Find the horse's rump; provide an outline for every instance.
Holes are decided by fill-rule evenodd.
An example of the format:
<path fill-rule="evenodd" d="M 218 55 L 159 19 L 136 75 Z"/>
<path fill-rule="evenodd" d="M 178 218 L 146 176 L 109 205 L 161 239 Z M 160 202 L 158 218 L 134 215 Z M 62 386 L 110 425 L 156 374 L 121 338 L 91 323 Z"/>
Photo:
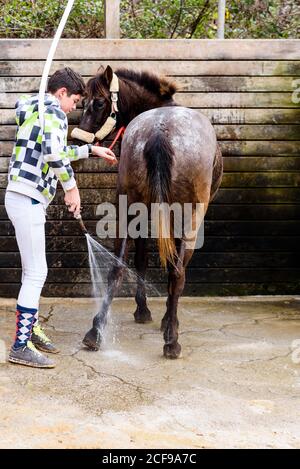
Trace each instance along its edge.
<path fill-rule="evenodd" d="M 168 146 L 168 150 L 165 155 L 170 154 L 168 165 L 165 160 L 156 160 L 163 174 L 171 169 L 170 180 L 171 189 L 169 203 L 177 202 L 181 203 L 201 202 L 208 203 L 212 179 L 212 171 L 217 145 L 215 132 L 209 120 L 203 115 L 194 110 L 177 106 L 179 107 L 166 107 L 150 110 L 139 115 L 128 125 L 123 139 L 119 169 L 119 185 L 124 193 L 138 194 L 138 198 L 132 201 L 141 201 L 146 203 L 149 191 L 148 181 L 145 177 L 151 167 L 147 166 L 144 150 L 148 148 L 151 141 L 154 153 L 159 154 L 160 150 L 158 143 L 164 146 Z"/>
<path fill-rule="evenodd" d="M 122 148 L 119 171 L 119 188 L 122 193 L 127 193 L 130 203 L 137 201 L 146 203 L 149 208 L 151 203 L 165 203 L 169 205 L 173 203 L 178 203 L 182 205 L 186 203 L 203 203 L 206 211 L 210 195 L 213 165 L 216 148 L 216 137 L 212 126 L 207 118 L 192 110 L 179 107 L 167 107 L 148 111 L 136 117 L 128 127 L 122 144 Z M 158 231 L 158 243 L 161 262 L 164 267 L 168 261 L 174 264 L 176 255 L 176 250 L 173 233 L 173 225 L 170 226 L 170 237 L 165 237 L 166 229 L 166 220 L 160 212 Z"/>

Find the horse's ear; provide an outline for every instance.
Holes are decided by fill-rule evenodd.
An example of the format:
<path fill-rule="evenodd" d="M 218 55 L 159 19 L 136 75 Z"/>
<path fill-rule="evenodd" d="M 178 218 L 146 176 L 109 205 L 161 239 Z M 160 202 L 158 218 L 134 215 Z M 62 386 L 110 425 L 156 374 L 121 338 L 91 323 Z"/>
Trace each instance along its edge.
<path fill-rule="evenodd" d="M 110 85 L 111 82 L 113 77 L 113 72 L 112 68 L 108 65 L 105 70 L 104 73 L 104 77 L 108 85 Z"/>

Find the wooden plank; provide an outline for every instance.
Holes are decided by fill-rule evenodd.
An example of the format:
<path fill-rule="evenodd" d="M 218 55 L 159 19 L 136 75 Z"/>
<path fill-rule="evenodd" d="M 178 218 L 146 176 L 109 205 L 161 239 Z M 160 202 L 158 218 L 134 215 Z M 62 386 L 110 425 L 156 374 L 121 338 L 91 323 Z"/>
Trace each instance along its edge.
<path fill-rule="evenodd" d="M 286 220 L 298 220 L 300 217 L 300 204 L 251 204 L 247 205 L 237 204 L 217 204 L 211 203 L 205 217 L 206 220 Z M 57 205 L 51 204 L 47 209 L 47 220 L 73 220 L 73 215 L 68 212 L 65 205 Z M 101 217 L 96 214 L 97 205 L 85 204 L 82 211 L 83 220 L 98 221 Z M 4 205 L 0 205 L 0 220 L 7 220 L 7 214 Z"/>
<path fill-rule="evenodd" d="M 90 157 L 88 159 L 84 159 L 71 163 L 76 173 L 81 172 L 94 172 L 99 173 L 108 172 L 108 173 L 112 172 L 117 173 L 117 166 L 112 167 L 106 163 L 103 159 L 95 157 Z M 0 159 L 0 172 L 7 172 L 9 165 L 10 157 L 5 157 L 1 156 Z M 0 147 L 1 149 L 1 142 Z"/>
<path fill-rule="evenodd" d="M 199 252 L 214 252 L 218 251 L 241 252 L 253 251 L 262 252 L 286 251 L 299 252 L 300 250 L 300 237 L 294 236 L 279 236 L 273 237 L 268 235 L 264 236 L 239 236 L 241 235 L 221 237 L 223 236 L 210 236 L 205 234 L 204 245 Z"/>
<path fill-rule="evenodd" d="M 275 253 L 266 252 L 262 253 L 252 252 L 221 252 L 209 253 L 200 251 L 195 251 L 189 264 L 189 268 L 199 268 L 203 269 L 214 268 L 226 268 L 252 266 L 250 268 L 266 268 L 275 266 L 279 268 L 299 267 L 298 259 L 294 252 L 281 252 Z M 47 262 L 49 269 L 78 269 L 82 268 L 89 269 L 88 252 L 70 252 L 47 252 Z M 1 277 L 0 282 L 5 280 L 5 269 L 10 269 L 12 270 L 21 268 L 21 262 L 19 252 L 5 252 L 1 254 L 0 267 Z M 148 257 L 148 269 L 161 268 L 160 261 L 158 255 L 152 252 Z M 131 252 L 126 262 L 130 269 L 134 269 L 134 253 Z M 113 263 L 109 261 L 107 256 L 102 265 L 102 269 L 107 275 L 107 271 Z M 69 278 L 67 270 L 65 271 L 65 280 Z"/>
<path fill-rule="evenodd" d="M 288 92 L 274 93 L 251 93 L 253 92 L 245 93 L 226 93 L 222 92 L 192 93 L 177 93 L 175 99 L 177 103 L 183 106 L 194 108 L 213 108 L 211 107 L 221 108 L 276 108 L 280 107 L 285 108 L 299 108 L 299 104 L 292 102 L 292 93 Z M 3 100 L 3 107 L 10 107 L 6 104 Z M 2 96 L 0 96 L 0 102 L 2 106 Z"/>
<path fill-rule="evenodd" d="M 82 204 L 90 203 L 97 204 L 104 202 L 110 202 L 114 203 L 116 197 L 116 193 L 115 189 L 81 189 L 81 198 Z M 54 201 L 51 203 L 63 205 L 64 203 L 64 195 L 61 189 L 58 189 Z M 3 204 L 5 191 L 4 189 L 0 189 L 0 204 Z M 294 191 L 296 189 L 285 189 Z"/>
<path fill-rule="evenodd" d="M 283 171 L 300 171 L 300 157 L 291 157 L 259 156 L 255 157 L 249 156 L 224 156 L 223 160 L 224 164 L 224 171 L 234 172 L 253 171 L 274 171 L 278 172 Z M 82 172 L 86 173 L 91 172 L 91 173 L 98 172 L 96 173 L 109 172 L 117 172 L 117 167 L 110 167 L 98 158 L 94 158 L 90 157 L 89 159 L 80 160 L 72 164 L 76 174 Z M 0 157 L 0 173 L 6 173 L 8 170 L 10 157 Z"/>
<path fill-rule="evenodd" d="M 274 268 L 272 269 L 257 268 L 253 269 L 249 268 L 229 268 L 224 269 L 216 268 L 187 268 L 186 273 L 186 279 L 188 283 L 212 283 L 259 282 L 279 282 L 285 279 L 285 282 L 296 282 L 300 286 L 299 276 L 300 269 L 289 268 L 285 269 Z M 62 268 L 50 268 L 48 272 L 47 282 L 57 284 L 61 282 L 74 282 L 78 284 L 91 283 L 90 272 L 88 268 L 72 268 L 68 269 Z M 151 289 L 151 283 L 157 282 L 162 283 L 167 281 L 167 273 L 162 269 L 157 268 L 153 269 L 149 268 L 147 271 L 147 284 Z M 0 269 L 0 282 L 13 282 L 20 281 L 21 277 L 21 269 Z M 124 282 L 128 284 L 136 284 L 136 277 L 130 275 L 125 269 L 124 276 Z M 107 279 L 108 269 L 101 270 L 104 279 Z"/>
<path fill-rule="evenodd" d="M 249 221 L 239 221 L 233 220 L 228 223 L 228 220 L 209 220 L 205 222 L 205 235 L 210 236 L 266 236 L 289 236 L 287 235 L 299 236 L 300 232 L 300 224 L 298 220 L 270 221 L 253 220 Z M 46 233 L 50 236 L 64 236 L 79 235 L 82 233 L 78 222 L 74 220 L 57 220 L 47 222 L 46 227 Z M 0 236 L 11 236 L 15 233 L 12 224 L 8 221 L 2 221 L 0 224 Z M 92 235 L 96 235 L 96 222 L 92 222 L 86 221 L 86 227 Z"/>
<path fill-rule="evenodd" d="M 300 183 L 299 174 L 293 173 L 281 172 L 277 173 L 273 172 L 265 172 L 267 173 L 259 172 L 247 172 L 239 173 L 236 172 L 232 173 L 226 173 L 223 178 L 221 187 L 228 188 L 236 188 L 241 187 L 252 188 L 264 188 L 268 189 L 272 187 L 284 187 L 282 188 L 291 187 L 299 187 Z"/>
<path fill-rule="evenodd" d="M 274 142 L 270 141 L 221 141 L 220 144 L 223 156 L 238 156 L 236 155 L 245 156 L 253 156 L 257 155 L 268 156 L 268 155 L 277 157 L 282 156 L 296 156 L 300 155 L 300 140 L 291 142 L 279 141 Z M 13 149 L 13 142 L 9 141 L 0 141 L 0 156 L 10 156 Z"/>
<path fill-rule="evenodd" d="M 300 220 L 300 204 L 289 205 L 287 204 L 262 204 L 240 205 L 229 204 L 221 205 L 211 203 L 205 217 L 208 220 L 224 220 L 228 219 L 235 220 Z"/>
<path fill-rule="evenodd" d="M 3 172 L 7 173 L 9 166 L 10 157 L 0 157 L 0 170 L 1 174 Z M 1 144 L 0 142 L 0 146 L 1 148 Z"/>
<path fill-rule="evenodd" d="M 239 252 L 269 252 L 274 253 L 279 252 L 292 252 L 296 253 L 300 252 L 300 237 L 294 236 L 227 236 L 205 236 L 204 245 L 199 252 Z M 86 252 L 87 248 L 86 241 L 82 235 L 76 236 L 59 236 L 47 236 L 46 241 L 47 253 L 60 252 Z M 2 252 L 18 252 L 17 244 L 14 236 L 0 236 L 0 246 Z M 113 240 L 110 239 L 106 240 L 101 240 L 101 244 L 108 249 L 113 251 Z M 149 240 L 148 245 L 149 251 L 157 251 L 157 247 L 154 240 Z M 130 253 L 134 250 L 134 244 L 130 241 L 129 246 Z"/>
<path fill-rule="evenodd" d="M 224 220 L 228 219 L 241 220 L 289 220 L 298 220 L 300 217 L 300 204 L 294 205 L 282 204 L 264 204 L 240 205 L 226 204 L 220 205 L 211 203 L 205 217 L 208 220 Z M 67 218 L 71 219 L 71 215 L 68 217 L 66 212 L 66 208 L 62 205 L 50 205 L 47 210 L 48 220 L 60 218 Z M 85 220 L 98 220 L 101 218 L 96 213 L 96 205 L 90 205 L 86 204 L 83 208 L 82 215 Z M 0 219 L 7 218 L 6 212 L 4 206 L 0 206 Z"/>
<path fill-rule="evenodd" d="M 0 128 L 0 140 L 3 141 L 11 140 L 9 141 L 15 140 L 17 127 L 14 125 L 4 126 L 6 125 L 1 125 Z"/>
<path fill-rule="evenodd" d="M 266 140 L 299 140 L 300 134 L 300 125 L 258 125 L 254 124 L 250 125 L 245 125 L 227 124 L 225 125 L 214 125 L 218 140 Z"/>
<path fill-rule="evenodd" d="M 0 141 L 0 157 L 5 156 L 10 156 L 13 150 L 14 142 L 12 141 Z M 109 165 L 103 160 L 99 158 L 93 157 L 92 156 L 91 161 L 95 162 L 98 161 L 98 170 L 100 171 L 109 169 L 109 171 L 112 171 L 112 167 Z M 118 145 L 119 144 L 117 144 L 114 149 L 114 153 L 118 156 L 119 156 Z M 110 141 L 107 140 L 102 143 L 105 147 Z M 76 164 L 76 162 L 73 163 Z"/>
<path fill-rule="evenodd" d="M 238 76 L 226 77 L 220 76 L 218 77 L 175 77 L 175 80 L 178 84 L 181 90 L 193 92 L 193 91 L 208 92 L 264 92 L 292 92 L 296 89 L 293 84 L 295 80 L 293 77 L 236 77 Z"/>
<path fill-rule="evenodd" d="M 298 140 L 300 136 L 300 125 L 258 125 L 254 124 L 248 125 L 227 124 L 225 125 L 214 125 L 218 140 Z M 14 140 L 16 133 L 16 126 L 12 125 L 2 125 L 0 128 L 0 140 Z M 69 125 L 69 139 L 74 126 L 74 125 Z"/>
<path fill-rule="evenodd" d="M 197 111 L 207 116 L 213 124 L 300 124 L 300 109 L 238 109 L 215 109 L 203 108 L 197 110 Z M 15 125 L 15 109 L 2 109 L 0 112 L 0 125 Z M 74 125 L 78 125 L 82 114 L 82 110 L 78 110 L 69 114 L 68 117 L 69 124 Z"/>
<path fill-rule="evenodd" d="M 258 203 L 267 204 L 269 203 L 274 204 L 280 203 L 285 204 L 290 204 L 299 203 L 300 197 L 300 192 L 299 188 L 221 188 L 218 192 L 214 200 L 214 204 L 260 204 Z M 116 196 L 115 189 L 82 189 L 80 190 L 82 205 L 89 204 L 99 204 L 105 202 L 109 202 L 114 203 Z M 62 190 L 59 189 L 52 204 L 57 205 L 63 205 L 63 200 L 64 196 Z M 3 204 L 5 190 L 0 188 L 0 204 Z"/>
<path fill-rule="evenodd" d="M 300 171 L 300 157 L 293 157 L 259 156 L 255 157 L 249 156 L 237 156 L 233 157 L 229 156 L 225 156 L 223 159 L 224 165 L 224 171 L 281 171 Z"/>
<path fill-rule="evenodd" d="M 265 188 L 261 189 L 253 188 L 234 189 L 228 188 L 221 188 L 218 192 L 214 200 L 214 204 L 254 204 L 265 204 L 269 203 L 273 204 L 280 203 L 284 204 L 285 203 L 289 204 L 298 203 L 300 199 L 300 190 L 293 188 Z"/>
<path fill-rule="evenodd" d="M 278 172 L 234 172 L 232 173 L 225 173 L 223 176 L 221 188 L 227 188 L 260 187 L 264 188 L 275 187 L 300 187 L 300 173 Z M 84 189 L 100 189 L 110 188 L 115 189 L 117 177 L 116 173 L 100 173 L 96 174 L 90 173 L 78 173 L 76 176 L 76 180 L 79 188 Z M 0 188 L 6 188 L 7 184 L 7 174 L 0 174 Z"/>
<path fill-rule="evenodd" d="M 186 283 L 184 290 L 183 295 L 188 296 L 208 296 L 263 295 L 298 295 L 300 291 L 300 286 L 296 283 L 283 283 L 268 282 L 264 283 L 227 283 L 229 284 L 212 283 L 192 284 Z M 72 284 L 68 283 L 54 284 L 46 284 L 42 291 L 42 295 L 46 297 L 93 297 L 92 288 L 90 284 Z M 21 284 L 15 283 L 0 284 L 0 297 L 17 297 Z M 152 291 L 147 290 L 148 296 L 165 296 L 167 293 L 166 283 L 154 283 L 152 286 Z M 133 285 L 123 284 L 118 290 L 116 297 L 135 297 L 136 289 Z M 160 313 L 164 315 L 164 309 Z M 178 313 L 180 314 L 180 304 Z"/>
<path fill-rule="evenodd" d="M 104 21 L 105 37 L 108 39 L 112 39 L 114 38 L 119 39 L 120 37 L 120 0 L 104 0 Z"/>
<path fill-rule="evenodd" d="M 296 156 L 300 155 L 300 141 L 287 142 L 283 141 L 278 141 L 274 142 L 270 141 L 221 141 L 220 144 L 223 156 L 253 156 L 257 155 L 268 156 Z M 10 156 L 13 149 L 13 141 L 0 141 L 0 156 Z M 102 162 L 100 163 L 104 166 Z"/>
<path fill-rule="evenodd" d="M 292 93 L 288 92 L 272 93 L 251 93 L 236 93 L 210 92 L 188 93 L 184 92 L 182 93 L 177 93 L 175 97 L 176 102 L 180 105 L 193 108 L 295 108 L 299 108 L 299 104 L 292 102 Z M 0 108 L 9 109 L 13 109 L 21 93 L 0 93 Z M 32 92 L 37 92 L 37 89 L 32 88 Z"/>
<path fill-rule="evenodd" d="M 132 39 L 113 40 L 105 39 L 61 39 L 55 56 L 56 60 L 75 60 L 109 59 L 113 57 L 117 59 L 146 59 L 161 60 L 165 59 L 172 60 L 182 56 L 187 60 L 195 59 L 200 60 L 273 60 L 279 59 L 292 60 L 300 60 L 299 40 L 289 39 L 260 39 L 256 40 L 248 39 L 241 40 L 237 39 L 215 40 L 175 39 L 177 40 L 151 39 L 144 40 Z M 31 60 L 36 59 L 45 60 L 51 44 L 51 39 L 0 39 L 0 60 Z"/>
<path fill-rule="evenodd" d="M 115 71 L 119 68 L 127 68 L 137 70 L 147 70 L 161 74 L 172 76 L 295 76 L 300 76 L 300 61 L 290 61 L 282 60 L 274 61 L 270 60 L 266 61 L 236 60 L 221 61 L 209 60 L 205 61 L 195 60 L 134 60 L 116 60 L 113 55 L 107 60 L 101 60 L 101 65 L 104 67 L 111 65 Z M 0 61 L 0 76 L 35 76 L 39 77 L 43 74 L 44 60 L 30 60 L 10 61 L 4 60 Z M 85 58 L 84 60 L 71 60 L 67 59 L 63 61 L 54 60 L 51 67 L 50 75 L 54 73 L 55 71 L 68 66 L 85 77 L 96 74 L 100 64 L 99 60 L 89 60 Z"/>
<path fill-rule="evenodd" d="M 261 187 L 267 189 L 271 187 L 300 187 L 300 173 L 276 172 L 235 172 L 233 173 L 225 173 L 223 176 L 222 183 L 221 187 L 224 188 L 253 187 L 257 188 Z"/>
<path fill-rule="evenodd" d="M 266 156 L 296 156 L 300 155 L 300 141 L 289 142 L 279 141 L 275 142 L 269 141 L 221 141 L 220 144 L 221 149 L 224 156 L 228 155 L 233 156 L 239 155 L 244 156 L 248 155 L 251 156 L 259 155 Z"/>
<path fill-rule="evenodd" d="M 218 140 L 268 140 L 299 140 L 300 136 L 300 125 L 257 125 L 255 124 L 247 125 L 227 124 L 225 125 L 214 125 L 214 126 Z M 14 138 L 15 130 L 8 126 L 0 128 L 0 140 L 8 140 Z M 75 126 L 70 124 L 69 129 L 69 138 L 72 131 Z"/>
<path fill-rule="evenodd" d="M 213 124 L 286 124 L 300 124 L 300 109 L 264 109 L 266 108 L 258 109 L 221 109 L 208 109 L 197 109 L 197 111 L 207 116 Z"/>
<path fill-rule="evenodd" d="M 18 93 L 0 93 L 0 108 L 4 108 L 5 109 L 9 108 L 14 109 L 15 107 L 15 105 L 20 96 L 20 94 Z"/>
<path fill-rule="evenodd" d="M 174 77 L 180 91 L 199 92 L 239 92 L 243 91 L 250 92 L 293 92 L 295 88 L 292 83 L 296 80 L 292 77 L 223 77 Z M 40 77 L 8 76 L 10 77 L 2 77 L 0 84 L 0 92 L 33 92 L 39 89 Z M 87 80 L 92 76 L 87 76 L 86 79 Z"/>
<path fill-rule="evenodd" d="M 115 173 L 99 173 L 95 174 L 91 173 L 81 173 L 76 175 L 76 180 L 79 187 L 86 188 L 116 188 L 117 174 Z M 7 185 L 7 174 L 0 174 L 0 188 L 5 188 Z M 294 176 L 297 177 L 297 175 Z"/>

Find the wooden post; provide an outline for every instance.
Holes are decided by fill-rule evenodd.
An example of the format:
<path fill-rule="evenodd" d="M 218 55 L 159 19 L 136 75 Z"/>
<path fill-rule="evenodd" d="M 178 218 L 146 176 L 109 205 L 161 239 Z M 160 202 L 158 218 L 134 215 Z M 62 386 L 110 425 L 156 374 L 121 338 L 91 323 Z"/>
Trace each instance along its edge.
<path fill-rule="evenodd" d="M 111 39 L 116 39 L 120 38 L 120 0 L 104 0 L 104 19 L 105 33 L 105 37 Z"/>
<path fill-rule="evenodd" d="M 225 18 L 225 12 L 226 0 L 219 0 L 218 3 L 218 23 L 217 38 L 220 39 L 224 39 Z"/>

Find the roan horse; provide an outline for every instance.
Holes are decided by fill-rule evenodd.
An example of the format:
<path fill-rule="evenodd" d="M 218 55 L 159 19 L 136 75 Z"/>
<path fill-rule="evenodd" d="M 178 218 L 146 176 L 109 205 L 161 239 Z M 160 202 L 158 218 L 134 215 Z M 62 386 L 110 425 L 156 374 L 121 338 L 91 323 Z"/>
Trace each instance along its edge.
<path fill-rule="evenodd" d="M 119 83 L 118 104 L 116 115 L 117 127 L 127 126 L 122 142 L 118 173 L 117 194 L 127 195 L 129 205 L 135 202 L 141 202 L 147 205 L 164 202 L 168 204 L 178 203 L 182 206 L 186 203 L 202 203 L 205 213 L 221 182 L 223 168 L 222 155 L 218 145 L 214 129 L 208 118 L 197 111 L 179 106 L 172 98 L 177 89 L 175 84 L 167 78 L 161 78 L 148 72 L 137 72 L 125 69 L 116 70 L 115 75 L 109 65 L 88 81 L 84 112 L 79 128 L 87 132 L 95 132 L 105 123 L 111 112 L 113 95 L 110 86 L 116 74 Z M 178 358 L 182 348 L 178 342 L 178 326 L 177 311 L 178 301 L 185 285 L 185 269 L 194 252 L 193 245 L 187 246 L 186 237 L 174 238 L 171 229 L 169 237 L 164 237 L 160 226 L 158 244 L 159 254 L 162 265 L 168 268 L 168 288 L 167 309 L 161 323 L 161 329 L 164 333 L 164 356 L 168 358 Z M 101 309 L 94 318 L 92 329 L 87 332 L 83 342 L 89 349 L 96 350 L 100 348 L 102 328 L 106 321 L 108 310 L 122 278 L 124 264 L 119 263 L 111 269 L 108 279 L 108 286 Z M 136 322 L 145 323 L 152 320 L 147 304 L 144 280 L 147 265 L 146 248 L 146 238 L 138 237 L 135 241 L 135 265 L 138 276 L 136 299 L 137 306 L 134 316 Z M 127 256 L 127 238 L 115 240 L 115 253 L 122 262 Z"/>

